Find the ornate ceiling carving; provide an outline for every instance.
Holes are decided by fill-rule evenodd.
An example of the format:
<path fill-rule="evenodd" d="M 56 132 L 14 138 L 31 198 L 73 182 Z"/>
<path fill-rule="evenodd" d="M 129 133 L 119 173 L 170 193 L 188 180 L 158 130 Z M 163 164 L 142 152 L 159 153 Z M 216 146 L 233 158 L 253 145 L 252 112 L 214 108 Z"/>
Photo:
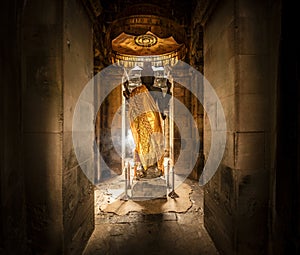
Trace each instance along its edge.
<path fill-rule="evenodd" d="M 176 41 L 180 43 L 184 43 L 186 41 L 186 37 L 185 30 L 178 24 L 174 21 L 168 18 L 153 15 L 143 14 L 138 15 L 132 15 L 127 17 L 123 17 L 114 21 L 111 25 L 109 31 L 109 35 L 110 39 L 116 38 L 120 34 L 123 32 L 127 34 L 135 35 L 136 36 L 144 34 L 149 31 L 155 34 L 161 38 L 165 38 L 173 36 Z"/>
<path fill-rule="evenodd" d="M 112 61 L 115 62 L 119 61 L 123 66 L 128 67 L 133 67 L 140 64 L 145 61 L 151 61 L 153 66 L 157 66 L 172 65 L 176 63 L 178 59 L 183 59 L 186 53 L 186 49 L 184 44 L 178 44 L 172 36 L 165 38 L 159 38 L 154 34 L 149 31 L 145 34 L 137 36 L 129 35 L 124 32 L 112 41 Z"/>
<path fill-rule="evenodd" d="M 160 55 L 172 52 L 177 50 L 183 46 L 183 44 L 178 44 L 172 36 L 166 38 L 162 38 L 158 37 L 154 34 L 149 31 L 147 33 L 138 36 L 134 36 L 129 34 L 124 33 L 124 32 L 117 37 L 112 41 L 112 47 L 113 51 L 120 54 L 129 55 L 143 56 L 156 55 Z"/>
<path fill-rule="evenodd" d="M 112 61 L 123 61 L 127 60 L 132 62 L 136 61 L 137 62 L 142 61 L 142 57 L 156 56 L 153 62 L 162 64 L 167 62 L 171 63 L 179 59 L 184 58 L 186 52 L 185 47 L 187 40 L 185 30 L 168 15 L 167 10 L 151 4 L 139 4 L 131 6 L 119 15 L 117 19 L 112 22 L 107 34 L 107 41 L 110 46 L 110 50 Z M 160 60 L 158 57 L 159 55 L 163 56 Z"/>
<path fill-rule="evenodd" d="M 119 54 L 112 49 L 112 41 L 124 32 L 125 33 L 134 37 L 141 36 L 137 44 L 145 44 L 144 48 L 151 48 L 159 43 L 160 39 L 167 39 L 172 37 L 178 45 L 184 45 L 173 52 L 164 54 L 158 60 L 157 56 L 152 60 L 156 63 L 162 63 L 172 62 L 172 60 L 190 58 L 186 54 L 186 48 L 190 46 L 190 41 L 192 24 L 199 23 L 199 6 L 203 14 L 208 12 L 203 9 L 209 9 L 209 0 L 193 0 L 189 1 L 175 0 L 166 0 L 162 2 L 161 0 L 104 0 L 81 0 L 86 9 L 88 14 L 92 21 L 94 33 L 95 73 L 111 63 L 116 56 L 119 59 L 131 59 L 140 60 L 144 58 L 134 55 Z M 149 30 L 157 39 L 156 44 L 154 37 L 143 37 Z M 198 4 L 198 11 L 196 7 Z"/>
<path fill-rule="evenodd" d="M 134 41 L 136 45 L 144 47 L 149 47 L 154 46 L 157 42 L 157 38 L 156 36 L 152 34 L 149 34 L 145 33 L 147 34 L 136 36 L 134 39 Z"/>

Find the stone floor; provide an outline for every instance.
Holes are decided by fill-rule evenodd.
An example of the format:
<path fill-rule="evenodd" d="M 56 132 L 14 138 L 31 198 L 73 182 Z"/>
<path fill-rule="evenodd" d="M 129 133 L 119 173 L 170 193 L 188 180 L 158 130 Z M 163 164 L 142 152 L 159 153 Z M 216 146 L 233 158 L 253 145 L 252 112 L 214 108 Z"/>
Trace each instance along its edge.
<path fill-rule="evenodd" d="M 204 227 L 203 220 L 203 189 L 194 181 L 187 179 L 183 182 L 189 185 L 192 191 L 189 195 L 191 205 L 186 212 L 168 212 L 153 214 L 147 214 L 143 212 L 131 211 L 124 215 L 120 215 L 110 212 L 104 212 L 96 205 L 95 212 L 95 229 L 83 254 L 86 255 L 102 255 L 149 254 L 163 255 L 167 254 L 178 255 L 205 255 L 214 255 L 218 253 L 214 245 Z M 98 202 L 99 200 L 99 192 L 98 194 Z"/>

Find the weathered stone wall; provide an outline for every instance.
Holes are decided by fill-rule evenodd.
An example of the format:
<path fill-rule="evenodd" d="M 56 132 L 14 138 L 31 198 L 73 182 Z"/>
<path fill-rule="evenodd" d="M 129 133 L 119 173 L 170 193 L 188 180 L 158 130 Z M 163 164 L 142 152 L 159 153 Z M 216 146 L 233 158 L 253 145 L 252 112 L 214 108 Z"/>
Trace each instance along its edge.
<path fill-rule="evenodd" d="M 93 173 L 93 157 L 85 162 L 78 162 L 75 155 L 72 139 L 72 120 L 76 104 L 81 92 L 87 83 L 93 76 L 93 29 L 92 24 L 80 0 L 65 0 L 63 7 L 63 36 L 62 40 L 63 58 L 63 134 L 62 152 L 63 158 L 62 166 L 63 170 L 62 177 L 63 220 L 64 236 L 64 250 L 65 254 L 80 254 L 84 248 L 84 244 L 86 243 L 94 228 L 94 188 L 92 184 L 86 177 L 82 171 L 79 163 L 90 164 L 89 168 Z M 85 111 L 94 112 L 93 105 L 87 103 L 86 108 L 80 110 Z M 89 148 L 89 155 L 93 155 L 93 147 Z"/>
<path fill-rule="evenodd" d="M 93 194 L 91 186 L 79 167 L 72 148 L 72 117 L 76 102 L 82 88 L 91 77 L 93 71 L 92 38 L 92 28 L 88 17 L 85 13 L 80 1 L 25 1 L 22 32 L 22 76 L 23 98 L 24 160 L 26 187 L 26 195 L 28 228 L 28 233 L 33 253 L 59 254 L 64 252 L 77 254 L 84 248 L 84 244 L 93 229 Z"/>
<path fill-rule="evenodd" d="M 192 20 L 190 28 L 190 35 L 188 55 L 189 64 L 199 72 L 203 75 L 203 29 L 202 25 L 197 17 L 198 17 L 199 13 L 198 9 L 195 9 Z M 190 103 L 191 107 L 189 108 L 193 116 L 195 121 L 198 128 L 199 133 L 200 145 L 199 152 L 194 152 L 198 154 L 198 159 L 196 164 L 190 176 L 190 178 L 194 179 L 199 180 L 201 174 L 204 166 L 203 147 L 203 120 L 204 112 L 202 104 L 199 102 L 198 98 L 189 93 Z M 198 92 L 197 96 L 200 97 L 204 94 L 200 90 L 200 84 L 204 81 L 200 80 L 196 80 L 192 81 L 191 80 L 192 86 L 197 86 L 193 89 Z"/>
<path fill-rule="evenodd" d="M 63 250 L 63 221 L 62 198 L 62 167 L 63 111 L 62 56 L 62 1 L 34 1 L 26 1 L 24 8 L 22 22 L 22 62 L 23 112 L 24 147 L 24 161 L 26 188 L 26 198 L 29 241 L 33 252 L 39 253 L 46 252 L 50 254 L 59 253 Z"/>
<path fill-rule="evenodd" d="M 234 165 L 234 133 L 235 129 L 234 125 L 235 121 L 235 99 L 234 86 L 235 88 L 234 75 L 235 72 L 232 66 L 233 61 L 230 61 L 234 55 L 234 1 L 227 1 L 219 6 L 204 28 L 204 74 L 216 91 L 223 105 L 224 110 L 227 123 L 227 141 L 225 154 L 222 164 L 210 182 L 206 185 L 204 206 L 205 212 L 205 226 L 215 242 L 217 247 L 225 254 L 229 254 L 234 250 L 235 228 L 233 220 L 233 211 L 235 210 L 236 192 L 234 180 L 235 176 L 233 171 Z M 211 138 L 209 122 L 205 114 L 204 133 L 204 153 L 206 158 L 209 151 Z"/>
<path fill-rule="evenodd" d="M 192 138 L 192 133 L 190 128 L 192 123 L 189 122 L 187 117 L 180 107 L 177 108 L 175 104 L 174 109 L 174 114 L 184 127 L 184 133 L 180 133 L 178 128 L 174 122 L 174 137 L 173 142 L 174 158 L 174 162 L 176 166 L 175 170 L 176 174 L 182 174 L 186 173 L 186 168 L 190 167 L 190 157 L 182 158 L 181 162 L 176 162 L 181 152 L 181 147 L 188 146 L 192 144 L 191 142 Z M 178 100 L 183 104 L 190 110 L 191 108 L 191 94 L 188 87 L 184 87 L 181 83 L 174 82 L 173 94 L 174 98 Z M 188 75 L 183 79 L 184 85 L 189 86 L 190 84 L 189 79 Z M 188 138 L 184 141 L 182 141 L 183 137 Z M 181 75 L 183 76 L 185 75 L 184 70 Z"/>
<path fill-rule="evenodd" d="M 25 192 L 23 162 L 22 133 L 21 94 L 20 49 L 20 19 L 21 15 L 22 1 L 2 1 L 0 20 L 1 31 L 2 35 L 0 53 L 0 80 L 0 139 L 1 143 L 0 150 L 0 254 L 25 254 L 26 250 L 26 235 Z"/>
<path fill-rule="evenodd" d="M 174 122 L 174 138 L 173 142 L 174 150 L 174 159 L 176 166 L 175 170 L 176 174 L 187 174 L 186 169 L 191 168 L 192 170 L 188 177 L 194 179 L 199 179 L 201 173 L 203 168 L 203 159 L 201 150 L 202 144 L 202 139 L 201 135 L 203 130 L 203 125 L 201 125 L 201 116 L 198 120 L 200 113 L 196 111 L 201 107 L 199 102 L 195 96 L 191 92 L 191 86 L 196 86 L 198 85 L 197 81 L 192 81 L 189 73 L 187 73 L 184 69 L 181 74 L 179 69 L 176 74 L 180 77 L 173 77 L 179 82 L 174 82 L 174 87 L 173 92 L 174 98 L 184 105 L 190 112 L 194 119 L 194 123 L 188 118 L 182 108 L 174 105 L 174 115 L 176 115 L 176 119 L 179 120 L 182 127 L 182 133 L 180 133 L 178 128 Z M 200 141 L 200 150 L 198 151 L 195 150 L 195 140 L 196 138 L 191 127 L 195 125 L 196 123 L 199 130 Z M 182 156 L 180 162 L 176 162 L 181 152 L 181 149 L 187 150 L 191 153 L 195 153 L 195 155 L 190 154 Z M 192 162 L 192 156 L 198 159 L 195 165 L 191 165 L 196 162 Z"/>
<path fill-rule="evenodd" d="M 224 157 L 215 176 L 205 187 L 205 200 L 204 204 L 205 216 L 205 225 L 212 237 L 221 254 L 263 254 L 267 253 L 268 223 L 268 209 L 270 173 L 270 134 L 269 111 L 270 96 L 274 93 L 275 83 L 270 77 L 274 72 L 270 65 L 269 58 L 271 53 L 268 46 L 271 40 L 278 40 L 277 34 L 270 34 L 269 4 L 265 1 L 229 0 L 225 1 L 219 1 L 213 13 L 204 25 L 204 74 L 216 91 L 223 106 L 227 123 L 227 142 Z M 204 152 L 207 157 L 210 147 L 210 128 L 208 119 L 205 115 L 204 134 Z"/>

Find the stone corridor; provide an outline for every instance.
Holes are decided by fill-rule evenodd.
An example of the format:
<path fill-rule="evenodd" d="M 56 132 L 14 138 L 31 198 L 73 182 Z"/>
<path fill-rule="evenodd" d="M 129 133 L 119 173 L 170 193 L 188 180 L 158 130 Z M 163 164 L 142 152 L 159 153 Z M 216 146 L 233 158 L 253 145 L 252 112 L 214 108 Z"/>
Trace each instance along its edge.
<path fill-rule="evenodd" d="M 187 179 L 183 182 L 190 187 L 192 191 L 189 195 L 191 206 L 184 212 L 167 212 L 156 214 L 147 214 L 142 212 L 132 211 L 124 215 L 120 215 L 110 212 L 104 212 L 99 209 L 99 203 L 95 210 L 95 229 L 83 254 L 86 255 L 97 255 L 150 254 L 163 255 L 167 254 L 180 255 L 215 255 L 219 254 L 204 227 L 203 216 L 203 189 L 194 180 Z"/>
<path fill-rule="evenodd" d="M 0 62 L 0 142 L 0 255 L 97 255 L 148 254 L 179 255 L 183 254 L 258 255 L 300 255 L 300 72 L 299 9 L 296 1 L 270 0 L 263 1 L 243 0 L 48 0 L 11 0 L 2 2 L 0 20 L 2 34 Z M 129 107 L 123 95 L 127 81 L 129 89 L 142 85 L 142 74 L 147 62 L 151 62 L 157 89 L 167 93 L 170 81 L 172 95 L 168 109 L 164 106 L 165 157 L 172 159 L 175 164 L 175 175 L 183 176 L 182 170 L 190 168 L 189 178 L 176 191 L 181 196 L 176 200 L 142 202 L 110 200 L 109 205 L 101 206 L 103 197 L 95 190 L 95 186 L 120 175 L 126 158 L 134 156 L 128 118 Z M 120 181 L 113 196 L 126 186 Z M 226 132 L 226 144 L 217 142 Z M 208 181 L 202 188 L 198 184 L 199 180 Z M 165 106 L 166 97 L 156 103 Z M 130 195 L 140 197 L 133 188 Z M 184 106 L 176 108 L 176 101 Z M 87 94 L 86 87 L 92 88 Z"/>

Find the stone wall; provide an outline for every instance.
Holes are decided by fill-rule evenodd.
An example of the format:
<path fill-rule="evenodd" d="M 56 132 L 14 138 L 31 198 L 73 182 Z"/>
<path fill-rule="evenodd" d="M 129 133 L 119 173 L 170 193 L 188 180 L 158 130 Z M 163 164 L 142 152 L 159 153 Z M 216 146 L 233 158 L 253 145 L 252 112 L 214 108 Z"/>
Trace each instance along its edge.
<path fill-rule="evenodd" d="M 189 64 L 199 72 L 203 75 L 203 28 L 201 23 L 198 17 L 200 11 L 196 8 L 193 14 L 193 17 L 191 22 L 190 31 L 189 49 L 187 55 L 187 59 Z M 193 94 L 189 93 L 190 103 L 190 110 L 193 116 L 198 128 L 199 133 L 200 145 L 199 152 L 194 152 L 198 154 L 198 159 L 196 164 L 191 174 L 190 173 L 190 178 L 197 180 L 199 180 L 201 174 L 204 166 L 203 147 L 203 120 L 204 112 L 202 104 L 199 101 Z M 192 86 L 196 86 L 195 90 L 198 94 L 198 97 L 203 95 L 202 91 L 200 91 L 200 84 L 204 81 L 200 80 L 191 81 Z"/>
<path fill-rule="evenodd" d="M 47 252 L 51 254 L 58 253 L 63 250 L 63 221 L 62 198 L 62 171 L 63 107 L 62 95 L 63 91 L 62 71 L 62 28 L 63 24 L 62 5 L 60 1 L 27 1 L 24 7 L 22 21 L 22 55 L 23 121 L 24 143 L 24 165 L 25 171 L 27 216 L 28 224 L 27 229 L 32 251 L 38 253 Z"/>
<path fill-rule="evenodd" d="M 275 81 L 270 78 L 276 68 L 269 61 L 270 55 L 275 53 L 269 51 L 269 43 L 273 40 L 278 41 L 277 34 L 270 33 L 271 24 L 270 19 L 269 5 L 268 1 L 229 0 L 219 1 L 214 11 L 204 26 L 204 74 L 216 91 L 223 106 L 227 123 L 227 142 L 224 156 L 217 172 L 211 181 L 206 185 L 204 205 L 205 215 L 205 225 L 221 254 L 263 254 L 267 253 L 268 229 L 268 214 L 270 171 L 270 121 L 274 112 L 270 112 L 270 98 L 275 92 Z M 207 157 L 210 147 L 210 128 L 207 116 L 205 116 L 204 131 L 204 153 Z"/>
<path fill-rule="evenodd" d="M 199 180 L 200 174 L 202 173 L 203 165 L 203 154 L 202 147 L 203 143 L 202 136 L 203 128 L 202 121 L 203 113 L 201 116 L 201 111 L 202 107 L 200 103 L 193 93 L 191 93 L 191 86 L 195 86 L 199 85 L 196 80 L 192 82 L 191 75 L 184 70 L 181 74 L 180 70 L 176 70 L 178 77 L 173 77 L 179 82 L 174 82 L 174 87 L 173 92 L 174 98 L 184 105 L 190 112 L 195 122 L 191 124 L 191 120 L 186 116 L 185 110 L 184 112 L 181 107 L 177 107 L 175 103 L 174 108 L 174 115 L 176 115 L 176 119 L 180 121 L 182 125 L 182 132 L 181 134 L 175 122 L 174 125 L 174 138 L 173 142 L 174 150 L 174 161 L 176 165 L 175 170 L 176 174 L 187 174 L 186 169 L 191 168 L 192 170 L 188 177 L 192 179 Z M 199 131 L 200 145 L 199 151 L 195 151 L 195 141 L 196 137 L 191 127 L 195 125 L 196 124 Z M 181 149 L 187 150 L 196 154 L 191 156 L 191 154 L 183 156 L 180 162 L 177 163 L 177 160 L 181 152 Z M 198 159 L 196 163 L 191 161 L 193 157 Z"/>
<path fill-rule="evenodd" d="M 80 253 L 93 229 L 93 191 L 90 184 L 79 167 L 72 148 L 72 117 L 76 102 L 81 90 L 93 74 L 92 35 L 92 27 L 88 17 L 85 13 L 80 1 L 75 0 L 65 1 L 37 1 L 33 0 L 25 2 L 22 23 L 22 76 L 23 98 L 24 160 L 25 173 L 28 232 L 33 253 L 59 254 L 64 252 L 76 254 Z"/>
<path fill-rule="evenodd" d="M 72 139 L 72 120 L 76 104 L 81 92 L 87 83 L 93 76 L 93 28 L 92 23 L 80 0 L 65 0 L 63 7 L 63 36 L 62 40 L 63 58 L 63 132 L 62 154 L 63 156 L 62 167 L 63 171 L 62 176 L 63 221 L 64 239 L 64 254 L 80 254 L 84 248 L 84 245 L 88 240 L 94 228 L 94 187 L 91 182 L 87 179 L 80 167 L 79 163 L 90 164 L 89 169 L 94 170 L 93 166 L 89 163 L 93 162 L 93 158 L 86 162 L 77 162 L 75 154 Z M 87 108 L 81 110 L 89 110 L 93 115 L 94 109 L 91 103 Z M 92 146 L 89 150 L 89 154 L 94 155 Z"/>

